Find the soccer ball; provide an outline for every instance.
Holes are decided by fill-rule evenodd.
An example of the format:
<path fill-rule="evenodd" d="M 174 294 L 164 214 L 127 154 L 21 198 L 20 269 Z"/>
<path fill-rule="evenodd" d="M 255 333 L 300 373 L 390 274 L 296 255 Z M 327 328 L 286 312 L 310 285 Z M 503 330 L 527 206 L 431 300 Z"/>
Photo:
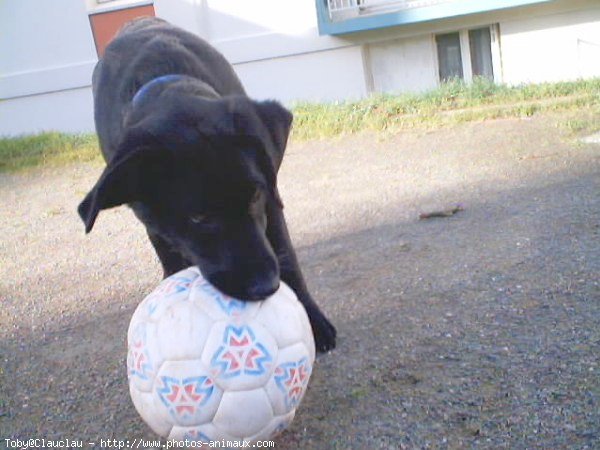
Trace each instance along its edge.
<path fill-rule="evenodd" d="M 307 314 L 291 289 L 282 282 L 277 292 L 262 302 L 244 302 L 221 293 L 203 277 L 197 268 L 191 267 L 167 278 L 138 305 L 129 324 L 127 364 L 130 394 L 137 411 L 154 432 L 166 438 L 181 441 L 255 441 L 267 439 L 277 434 L 290 424 L 307 387 L 315 357 L 315 345 Z"/>

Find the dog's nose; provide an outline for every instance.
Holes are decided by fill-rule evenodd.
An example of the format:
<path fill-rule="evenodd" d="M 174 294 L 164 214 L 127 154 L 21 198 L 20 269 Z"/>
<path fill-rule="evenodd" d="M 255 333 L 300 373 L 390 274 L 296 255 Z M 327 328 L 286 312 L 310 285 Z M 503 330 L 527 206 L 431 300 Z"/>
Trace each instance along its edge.
<path fill-rule="evenodd" d="M 222 292 L 232 297 L 247 301 L 260 301 L 265 299 L 276 292 L 279 287 L 279 273 L 277 272 L 270 274 L 264 274 L 260 276 L 242 277 L 229 273 L 222 272 L 214 274 L 207 275 L 208 280 Z"/>
<path fill-rule="evenodd" d="M 253 283 L 247 290 L 247 294 L 244 299 L 252 301 L 258 301 L 263 300 L 267 298 L 276 292 L 279 287 L 279 279 L 276 277 L 270 277 L 266 280 L 262 279 Z"/>

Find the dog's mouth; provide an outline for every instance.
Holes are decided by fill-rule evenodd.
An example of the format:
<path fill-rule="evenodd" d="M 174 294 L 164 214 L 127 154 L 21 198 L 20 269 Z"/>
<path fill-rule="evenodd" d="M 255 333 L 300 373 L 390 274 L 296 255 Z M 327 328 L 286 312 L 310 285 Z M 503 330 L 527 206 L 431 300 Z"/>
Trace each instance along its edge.
<path fill-rule="evenodd" d="M 275 293 L 279 288 L 280 282 L 279 277 L 272 276 L 260 277 L 254 277 L 254 280 L 245 283 L 235 279 L 234 277 L 226 273 L 216 273 L 218 274 L 208 275 L 206 277 L 210 283 L 214 285 L 221 292 L 231 297 L 244 301 L 261 301 L 266 299 Z"/>

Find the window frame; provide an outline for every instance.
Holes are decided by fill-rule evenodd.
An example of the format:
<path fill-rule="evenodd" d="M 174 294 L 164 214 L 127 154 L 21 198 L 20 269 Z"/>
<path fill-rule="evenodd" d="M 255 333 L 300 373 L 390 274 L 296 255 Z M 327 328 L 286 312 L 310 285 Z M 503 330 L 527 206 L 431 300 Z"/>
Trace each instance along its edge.
<path fill-rule="evenodd" d="M 440 70 L 440 63 L 438 54 L 436 37 L 439 35 L 449 34 L 458 32 L 459 36 L 463 74 L 463 80 L 467 83 L 473 82 L 473 72 L 470 47 L 469 35 L 469 31 L 490 27 L 490 40 L 493 75 L 493 83 L 501 83 L 503 80 L 501 54 L 500 50 L 499 29 L 499 24 L 494 24 L 471 27 L 453 31 L 448 31 L 432 34 L 431 40 L 435 57 L 435 69 L 439 85 L 443 82 L 440 78 L 439 74 Z"/>

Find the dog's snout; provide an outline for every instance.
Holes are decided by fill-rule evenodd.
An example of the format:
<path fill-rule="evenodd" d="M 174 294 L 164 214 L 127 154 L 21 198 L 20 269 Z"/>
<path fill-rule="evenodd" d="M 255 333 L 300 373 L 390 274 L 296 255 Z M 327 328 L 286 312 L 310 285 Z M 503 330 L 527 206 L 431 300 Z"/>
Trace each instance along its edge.
<path fill-rule="evenodd" d="M 247 301 L 260 301 L 266 299 L 277 291 L 280 283 L 278 270 L 267 270 L 254 273 L 249 273 L 243 274 L 231 272 L 220 272 L 213 274 L 208 274 L 207 278 L 213 284 L 222 292 L 232 297 Z"/>
<path fill-rule="evenodd" d="M 245 297 L 249 300 L 254 301 L 264 300 L 275 293 L 279 287 L 279 281 L 278 277 L 269 277 L 265 279 L 263 278 L 251 284 L 247 290 L 248 295 Z"/>

